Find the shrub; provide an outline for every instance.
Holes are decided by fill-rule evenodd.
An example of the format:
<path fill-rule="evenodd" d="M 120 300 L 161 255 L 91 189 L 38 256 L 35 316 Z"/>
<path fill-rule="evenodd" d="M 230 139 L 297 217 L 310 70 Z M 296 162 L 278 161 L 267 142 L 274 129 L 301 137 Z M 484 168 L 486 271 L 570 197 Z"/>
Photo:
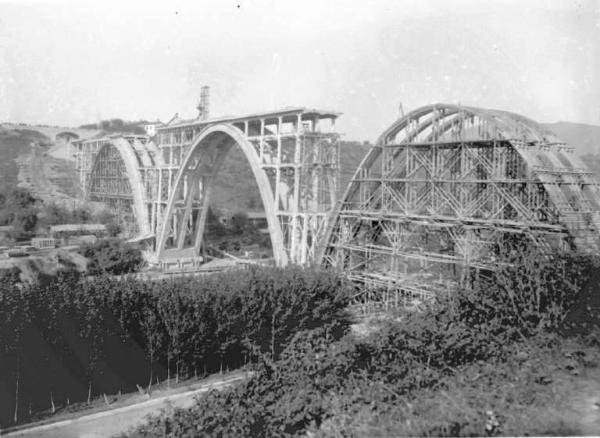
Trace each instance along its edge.
<path fill-rule="evenodd" d="M 421 313 L 403 315 L 402 319 L 384 322 L 378 331 L 361 340 L 346 336 L 333 325 L 325 325 L 296 333 L 277 361 L 263 359 L 252 379 L 237 388 L 211 393 L 199 400 L 194 407 L 154 418 L 132 434 L 149 437 L 168 436 L 342 436 L 387 435 L 399 430 L 406 433 L 441 436 L 497 434 L 499 430 L 484 409 L 490 391 L 499 389 L 506 381 L 511 390 L 506 397 L 519 397 L 519 407 L 532 401 L 533 385 L 546 385 L 547 377 L 539 365 L 521 369 L 523 358 L 517 354 L 524 349 L 533 355 L 543 356 L 538 350 L 556 349 L 557 335 L 552 333 L 560 328 L 570 307 L 580 299 L 581 286 L 596 266 L 593 258 L 568 255 L 554 255 L 547 259 L 539 258 L 520 261 L 473 283 L 472 287 L 440 299 L 437 305 Z M 474 392 L 464 396 L 462 408 L 446 409 L 443 405 L 454 401 L 444 392 L 451 389 L 457 391 L 456 382 Z M 461 372 L 476 373 L 472 380 L 462 380 Z M 592 345 L 596 340 L 591 334 L 587 342 Z M 514 400 L 507 399 L 505 405 L 509 406 Z M 529 345 L 541 344 L 536 350 Z M 414 412 L 412 403 L 419 405 Z M 423 417 L 428 414 L 436 418 Z"/>
<path fill-rule="evenodd" d="M 137 271 L 142 264 L 144 260 L 140 249 L 136 246 L 129 244 L 117 239 L 103 239 L 93 243 L 84 245 L 79 252 L 85 257 L 89 259 L 88 270 L 90 275 L 110 274 L 117 275 L 125 274 Z"/>
<path fill-rule="evenodd" d="M 458 291 L 450 301 L 445 303 L 459 313 L 459 319 L 470 326 L 484 328 L 492 334 L 504 336 L 513 339 L 524 338 L 543 331 L 556 331 L 563 327 L 570 310 L 583 299 L 582 288 L 596 269 L 600 266 L 598 259 L 592 256 L 556 253 L 544 257 L 531 248 L 518 252 L 514 252 L 504 259 L 507 263 L 503 268 L 475 280 L 472 287 Z"/>

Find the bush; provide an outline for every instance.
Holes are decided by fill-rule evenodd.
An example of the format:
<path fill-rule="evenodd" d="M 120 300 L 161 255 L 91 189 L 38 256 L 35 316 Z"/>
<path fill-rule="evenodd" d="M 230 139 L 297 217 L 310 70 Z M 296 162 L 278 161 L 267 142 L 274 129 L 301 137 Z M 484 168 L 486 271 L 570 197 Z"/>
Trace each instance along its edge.
<path fill-rule="evenodd" d="M 194 407 L 154 418 L 131 435 L 148 437 L 179 436 L 341 436 L 388 435 L 399 430 L 409 435 L 415 434 L 441 436 L 498 434 L 499 430 L 483 409 L 491 389 L 498 390 L 505 382 L 510 388 L 505 405 L 515 403 L 508 397 L 519 397 L 519 406 L 526 406 L 532 399 L 533 385 L 545 385 L 548 381 L 541 363 L 521 371 L 523 349 L 533 355 L 548 357 L 547 350 L 558 349 L 556 333 L 564 323 L 566 313 L 581 299 L 581 287 L 594 270 L 594 258 L 569 255 L 555 255 L 545 259 L 525 254 L 523 259 L 473 283 L 472 287 L 440 299 L 437 305 L 421 313 L 403 315 L 401 319 L 384 322 L 377 332 L 362 340 L 347 336 L 334 325 L 325 325 L 297 333 L 277 361 L 263 360 L 252 378 L 237 388 L 211 393 L 197 401 Z M 473 391 L 464 402 L 463 409 L 442 407 L 450 401 L 445 389 L 457 390 L 457 382 Z M 473 380 L 461 380 L 462 372 L 475 374 Z M 591 334 L 586 341 L 592 344 L 598 340 Z M 516 421 L 513 431 L 524 425 Z M 413 411 L 412 403 L 418 404 L 420 410 Z M 436 418 L 422 416 L 432 413 Z M 537 350 L 530 345 L 540 344 Z"/>
<path fill-rule="evenodd" d="M 37 210 L 35 206 L 36 201 L 33 197 L 30 192 L 22 188 L 16 188 L 6 194 L 3 194 L 0 200 L 0 225 L 10 225 L 14 227 L 13 238 L 17 239 L 29 235 L 35 228 L 37 224 Z"/>
<path fill-rule="evenodd" d="M 457 292 L 450 302 L 444 303 L 459 312 L 459 319 L 470 326 L 484 328 L 494 334 L 514 339 L 518 338 L 523 339 L 544 331 L 557 331 L 563 328 L 570 310 L 583 299 L 583 287 L 600 265 L 597 257 L 565 253 L 543 256 L 533 250 L 525 249 L 511 255 L 503 260 L 507 265 L 486 277 L 480 276 L 471 287 Z"/>
<path fill-rule="evenodd" d="M 144 261 L 141 250 L 136 246 L 129 244 L 117 239 L 103 239 L 90 244 L 84 245 L 78 252 L 89 260 L 88 267 L 88 274 L 93 275 L 109 274 L 116 275 L 120 275 L 135 272 L 140 268 Z"/>

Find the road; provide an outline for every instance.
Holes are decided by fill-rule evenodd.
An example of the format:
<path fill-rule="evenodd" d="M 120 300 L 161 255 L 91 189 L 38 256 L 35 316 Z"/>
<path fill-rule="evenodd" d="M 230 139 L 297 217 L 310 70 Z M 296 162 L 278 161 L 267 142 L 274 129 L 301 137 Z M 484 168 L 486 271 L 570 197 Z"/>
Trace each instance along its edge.
<path fill-rule="evenodd" d="M 146 416 L 159 413 L 161 409 L 169 406 L 182 407 L 190 407 L 194 402 L 194 397 L 213 389 L 221 389 L 246 379 L 246 374 L 242 374 L 207 383 L 189 392 L 168 395 L 151 399 L 141 403 L 120 408 L 87 415 L 54 423 L 46 424 L 12 432 L 7 434 L 2 434 L 2 437 L 21 437 L 32 438 L 36 437 L 53 438 L 98 438 L 111 437 L 126 431 L 135 426 L 144 422 Z"/>

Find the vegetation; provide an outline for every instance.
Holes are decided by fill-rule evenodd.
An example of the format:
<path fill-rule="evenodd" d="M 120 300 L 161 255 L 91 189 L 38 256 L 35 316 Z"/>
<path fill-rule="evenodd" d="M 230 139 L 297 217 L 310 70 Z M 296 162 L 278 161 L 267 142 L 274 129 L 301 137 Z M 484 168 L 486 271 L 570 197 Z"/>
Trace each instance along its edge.
<path fill-rule="evenodd" d="M 143 120 L 137 121 L 125 121 L 119 118 L 115 118 L 111 119 L 103 120 L 98 123 L 80 125 L 80 129 L 99 129 L 106 133 L 126 133 L 143 135 L 145 134 L 144 125 L 149 122 Z"/>
<path fill-rule="evenodd" d="M 20 188 L 17 188 L 5 193 L 0 192 L 0 225 L 11 225 L 13 228 L 13 238 L 30 235 L 35 230 L 37 223 L 37 210 L 35 205 L 36 201 L 28 191 Z"/>
<path fill-rule="evenodd" d="M 293 268 L 288 269 L 262 268 L 244 270 L 202 278 L 172 281 L 148 282 L 128 278 L 117 280 L 106 277 L 83 279 L 71 273 L 64 273 L 54 278 L 46 278 L 33 285 L 21 285 L 9 274 L 0 280 L 0 389 L 0 422 L 2 426 L 25 420 L 33 413 L 54 406 L 89 399 L 95 394 L 135 390 L 136 385 L 149 386 L 154 381 L 209 373 L 239 367 L 263 357 L 277 361 L 298 330 L 309 330 L 327 324 L 347 325 L 345 284 L 334 274 L 317 270 Z"/>
<path fill-rule="evenodd" d="M 551 375 L 598 365 L 598 338 L 593 336 L 596 310 L 588 305 L 584 314 L 570 320 L 568 316 L 577 305 L 588 301 L 590 288 L 598 289 L 597 260 L 560 254 L 549 259 L 524 254 L 515 266 L 490 275 L 488 279 L 474 282 L 473 287 L 440 298 L 437 305 L 421 313 L 411 313 L 381 323 L 376 332 L 363 339 L 343 332 L 343 328 L 333 323 L 298 332 L 276 362 L 267 358 L 259 362 L 255 375 L 239 387 L 210 394 L 198 400 L 193 408 L 175 410 L 157 417 L 128 435 L 150 437 L 201 436 L 451 436 L 573 434 L 583 433 L 578 425 L 564 422 L 564 417 L 544 414 L 539 405 L 558 399 Z M 566 334 L 576 332 L 580 338 L 565 338 Z"/>
<path fill-rule="evenodd" d="M 104 274 L 119 275 L 137 272 L 144 262 L 144 259 L 141 250 L 137 246 L 122 241 L 118 239 L 102 239 L 93 243 L 85 244 L 80 248 L 79 253 L 89 260 L 87 271 L 89 275 L 100 275 Z"/>
<path fill-rule="evenodd" d="M 262 249 L 271 250 L 271 242 L 269 234 L 261 233 L 259 228 L 249 221 L 247 214 L 243 212 L 239 212 L 233 215 L 229 224 L 225 225 L 221 222 L 219 216 L 213 210 L 209 208 L 206 225 L 205 238 L 209 252 L 219 257 L 222 251 L 229 252 L 239 252 L 244 246 L 257 245 Z"/>
<path fill-rule="evenodd" d="M 84 206 L 69 208 L 53 202 L 44 203 L 35 198 L 31 192 L 23 188 L 15 188 L 10 190 L 0 190 L 0 226 L 10 225 L 14 228 L 10 237 L 14 240 L 30 238 L 37 231 L 45 231 L 48 226 L 60 224 L 81 224 L 97 222 L 105 224 L 111 236 L 116 236 L 120 231 L 113 213 L 106 210 L 94 215 L 89 209 Z"/>
<path fill-rule="evenodd" d="M 19 167 L 16 161 L 18 157 L 26 151 L 30 150 L 30 144 L 33 142 L 43 142 L 48 141 L 48 138 L 39 132 L 29 129 L 18 129 L 4 130 L 0 125 L 0 191 L 9 191 L 16 187 L 18 183 L 18 177 Z"/>

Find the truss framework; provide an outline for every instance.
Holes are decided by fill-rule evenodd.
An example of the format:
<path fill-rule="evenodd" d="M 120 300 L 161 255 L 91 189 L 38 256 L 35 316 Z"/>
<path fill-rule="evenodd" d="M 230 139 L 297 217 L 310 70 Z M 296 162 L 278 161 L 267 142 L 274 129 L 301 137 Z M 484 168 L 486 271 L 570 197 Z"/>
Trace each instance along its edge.
<path fill-rule="evenodd" d="M 287 110 L 238 118 L 188 122 L 159 129 L 158 146 L 164 158 L 165 166 L 161 169 L 160 194 L 169 195 L 156 200 L 161 203 L 158 216 L 161 225 L 157 227 L 157 254 L 159 259 L 198 255 L 203 241 L 203 233 L 212 186 L 222 164 L 231 148 L 237 146 L 242 149 L 250 165 L 259 188 L 269 227 L 274 255 L 277 264 L 296 263 L 303 264 L 313 260 L 325 229 L 327 217 L 336 201 L 337 182 L 339 178 L 339 150 L 338 135 L 334 130 L 338 113 L 294 108 Z M 167 203 L 161 204 L 166 197 Z"/>
<path fill-rule="evenodd" d="M 327 234 L 327 244 L 321 256 L 323 262 L 343 270 L 353 279 L 372 288 L 400 290 L 413 294 L 429 296 L 467 279 L 471 269 L 495 269 L 498 264 L 498 247 L 507 240 L 524 239 L 541 247 L 576 248 L 581 251 L 597 252 L 599 248 L 600 212 L 599 185 L 594 175 L 572 154 L 572 150 L 536 123 L 519 115 L 499 111 L 439 104 L 420 108 L 400 119 L 384 132 L 358 168 L 338 209 L 332 217 Z"/>
<path fill-rule="evenodd" d="M 240 147 L 248 160 L 259 188 L 267 218 L 275 259 L 278 264 L 294 263 L 305 264 L 314 259 L 326 228 L 326 221 L 335 204 L 339 174 L 339 142 L 334 123 L 339 113 L 296 108 L 242 117 L 178 122 L 159 128 L 154 142 L 139 136 L 119 136 L 76 142 L 74 155 L 88 199 L 103 202 L 116 210 L 129 234 L 153 240 L 155 255 L 159 260 L 197 256 L 200 252 L 212 186 L 223 162 L 232 147 Z"/>
<path fill-rule="evenodd" d="M 129 236 L 143 235 L 150 233 L 149 211 L 153 197 L 154 175 L 156 148 L 145 136 L 110 136 L 97 139 L 74 142 L 73 148 L 81 183 L 85 188 L 86 200 L 104 203 L 116 216 L 123 232 Z"/>

